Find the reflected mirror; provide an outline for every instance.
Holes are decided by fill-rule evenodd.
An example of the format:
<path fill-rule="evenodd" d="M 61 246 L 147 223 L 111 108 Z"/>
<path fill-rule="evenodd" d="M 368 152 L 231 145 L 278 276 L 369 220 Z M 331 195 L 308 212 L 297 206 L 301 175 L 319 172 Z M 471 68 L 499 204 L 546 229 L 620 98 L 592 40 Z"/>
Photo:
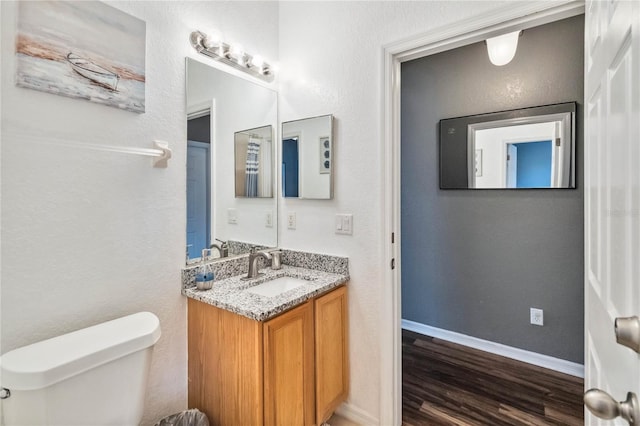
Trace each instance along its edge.
<path fill-rule="evenodd" d="M 549 188 L 575 188 L 575 102 L 441 120 L 440 125 L 440 189 L 498 189 Z"/>
<path fill-rule="evenodd" d="M 282 192 L 284 197 L 290 198 L 313 199 L 333 199 L 333 185 L 332 181 L 333 169 L 333 115 L 315 117 L 286 122 L 282 124 Z"/>
<path fill-rule="evenodd" d="M 277 210 L 276 199 L 273 195 L 275 158 L 273 138 L 273 130 L 277 124 L 277 93 L 271 89 L 225 72 L 191 59 L 186 59 L 187 156 L 187 259 L 200 259 L 203 249 L 216 245 L 212 252 L 212 257 L 231 256 L 246 253 L 252 245 L 263 247 L 275 247 L 277 243 Z M 257 191 L 257 196 L 236 196 L 236 141 L 247 145 L 241 164 L 242 176 L 247 182 L 246 174 L 255 172 L 258 179 L 250 185 L 251 191 Z M 249 147 L 260 146 L 256 155 L 248 155 Z M 251 161 L 252 166 L 249 170 L 246 165 Z"/>
<path fill-rule="evenodd" d="M 272 126 L 263 126 L 263 127 L 236 132 L 234 136 L 235 152 L 235 197 L 269 198 L 273 197 L 273 130 Z"/>

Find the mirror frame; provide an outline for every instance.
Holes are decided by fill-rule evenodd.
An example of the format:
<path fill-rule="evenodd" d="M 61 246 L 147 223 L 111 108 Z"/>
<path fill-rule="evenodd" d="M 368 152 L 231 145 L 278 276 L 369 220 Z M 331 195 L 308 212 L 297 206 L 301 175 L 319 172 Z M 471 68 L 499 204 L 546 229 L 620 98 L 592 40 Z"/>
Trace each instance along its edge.
<path fill-rule="evenodd" d="M 577 106 L 576 102 L 562 103 L 454 118 L 440 120 L 439 127 L 439 186 L 441 190 L 462 189 L 474 190 L 553 189 L 576 189 L 575 181 L 576 113 Z M 475 169 L 475 131 L 500 127 L 516 126 L 526 124 L 533 124 L 553 121 L 563 121 L 563 140 L 567 141 L 562 148 L 562 169 L 568 171 L 561 176 L 561 186 L 530 188 L 474 188 L 475 176 L 470 171 Z"/>
<path fill-rule="evenodd" d="M 335 146 L 334 141 L 335 137 L 334 126 L 335 118 L 333 114 L 325 114 L 292 120 L 281 123 L 280 130 L 281 130 L 279 148 L 280 146 L 280 179 L 281 183 L 280 188 L 281 197 L 285 199 L 314 200 L 331 200 L 334 198 L 335 150 Z M 330 128 L 327 135 L 320 136 L 320 140 L 328 137 L 329 139 L 330 164 L 328 172 L 324 171 L 318 172 L 321 174 L 329 174 L 329 195 L 327 198 L 297 197 L 285 196 L 284 187 L 283 170 L 282 166 L 283 162 L 283 141 L 286 139 L 290 139 L 296 136 L 301 142 L 301 137 L 299 133 L 293 132 L 285 132 L 285 125 L 291 123 L 322 118 L 326 117 L 329 117 L 329 124 Z M 300 153 L 298 150 L 298 156 L 300 159 Z"/>
<path fill-rule="evenodd" d="M 185 123 L 191 118 L 195 118 L 205 110 L 209 111 L 214 121 L 214 113 L 219 106 L 209 100 L 189 100 L 191 68 L 205 67 L 231 79 L 267 90 L 272 93 L 275 102 L 274 107 L 275 114 L 273 122 L 265 124 L 271 127 L 272 147 L 272 180 L 271 184 L 272 196 L 255 198 L 245 197 L 239 199 L 242 205 L 250 206 L 259 200 L 271 200 L 272 206 L 268 208 L 271 212 L 273 244 L 266 244 L 262 242 L 249 242 L 251 239 L 244 238 L 244 234 L 232 235 L 227 235 L 223 238 L 229 243 L 229 256 L 222 258 L 208 258 L 207 261 L 222 261 L 248 255 L 248 247 L 255 246 L 261 249 L 278 247 L 278 225 L 279 203 L 276 195 L 278 172 L 275 168 L 277 164 L 277 150 L 279 118 L 278 103 L 279 99 L 278 92 L 272 87 L 241 76 L 236 75 L 199 59 L 187 56 L 185 60 Z M 217 176 L 216 164 L 212 160 L 210 167 L 212 191 L 217 182 L 235 185 L 235 180 Z M 211 210 L 210 219 L 211 233 L 211 243 L 217 239 L 216 228 L 217 221 L 228 221 L 227 216 L 216 218 L 214 211 L 213 202 L 209 202 Z M 201 257 L 189 258 L 188 252 L 184 263 L 189 266 L 201 261 Z M 184 142 L 186 147 L 188 137 L 188 130 L 185 124 Z M 212 150 L 217 143 L 213 134 L 211 144 Z M 235 158 L 235 140 L 232 150 Z M 232 252 L 234 247 L 243 251 Z M 254 222 L 264 224 L 264 218 L 259 222 Z M 185 219 L 185 232 L 188 227 Z M 214 122 L 211 131 L 216 126 Z M 185 170 L 187 165 L 185 160 Z"/>

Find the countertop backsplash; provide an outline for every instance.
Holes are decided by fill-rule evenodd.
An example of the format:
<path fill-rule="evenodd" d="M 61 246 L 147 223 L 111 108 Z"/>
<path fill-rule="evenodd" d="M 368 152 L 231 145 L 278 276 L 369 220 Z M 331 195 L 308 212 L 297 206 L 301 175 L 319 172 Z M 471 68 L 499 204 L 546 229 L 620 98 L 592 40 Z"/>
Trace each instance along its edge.
<path fill-rule="evenodd" d="M 349 276 L 349 258 L 330 255 L 297 251 L 282 249 L 282 263 L 286 265 L 327 272 L 345 275 Z"/>
<path fill-rule="evenodd" d="M 314 253 L 304 252 L 284 249 L 280 249 L 282 252 L 282 264 L 302 268 L 349 276 L 349 269 L 348 258 L 344 257 Z M 212 261 L 205 263 L 208 272 L 214 272 L 216 281 L 222 280 L 247 273 L 248 269 L 248 254 L 227 259 Z M 188 265 L 182 269 L 182 288 L 195 287 L 195 276 L 200 263 L 198 262 L 193 264 Z M 258 269 L 262 269 L 268 266 L 272 263 L 262 258 L 258 258 Z"/>

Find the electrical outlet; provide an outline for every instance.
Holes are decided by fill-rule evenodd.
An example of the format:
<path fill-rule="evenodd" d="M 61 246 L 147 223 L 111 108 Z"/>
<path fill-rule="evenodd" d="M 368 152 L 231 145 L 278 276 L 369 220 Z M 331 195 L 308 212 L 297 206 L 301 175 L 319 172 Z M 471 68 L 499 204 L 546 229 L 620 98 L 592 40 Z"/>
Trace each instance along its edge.
<path fill-rule="evenodd" d="M 295 230 L 296 228 L 296 213 L 294 212 L 289 212 L 287 215 L 287 228 L 291 230 Z"/>
<path fill-rule="evenodd" d="M 534 325 L 543 326 L 544 324 L 543 315 L 543 311 L 542 309 L 534 308 L 530 308 L 530 323 Z"/>
<path fill-rule="evenodd" d="M 273 214 L 271 211 L 267 211 L 266 213 L 265 220 L 265 226 L 270 228 L 273 227 Z"/>

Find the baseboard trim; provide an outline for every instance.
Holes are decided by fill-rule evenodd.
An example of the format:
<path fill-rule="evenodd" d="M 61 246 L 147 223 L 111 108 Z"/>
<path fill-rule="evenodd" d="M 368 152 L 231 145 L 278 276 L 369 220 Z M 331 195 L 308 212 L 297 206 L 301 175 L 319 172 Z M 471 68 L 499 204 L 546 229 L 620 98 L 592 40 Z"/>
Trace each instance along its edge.
<path fill-rule="evenodd" d="M 584 378 L 584 365 L 557 358 L 509 346 L 450 331 L 426 325 L 413 321 L 402 319 L 401 324 L 402 328 L 411 331 L 481 350 L 556 371 L 578 377 Z"/>
<path fill-rule="evenodd" d="M 336 413 L 350 421 L 354 422 L 361 425 L 375 425 L 379 424 L 379 420 L 371 415 L 367 412 L 347 402 L 345 402 L 336 409 Z"/>

